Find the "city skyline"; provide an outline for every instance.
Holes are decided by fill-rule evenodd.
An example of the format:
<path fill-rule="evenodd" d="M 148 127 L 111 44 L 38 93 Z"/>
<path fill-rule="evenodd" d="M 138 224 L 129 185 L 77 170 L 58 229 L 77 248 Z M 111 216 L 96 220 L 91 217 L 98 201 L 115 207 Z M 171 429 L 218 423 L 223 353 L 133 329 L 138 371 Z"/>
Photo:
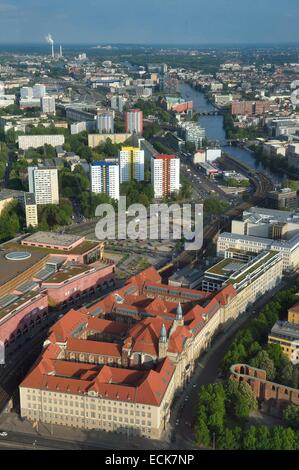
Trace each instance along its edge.
<path fill-rule="evenodd" d="M 113 0 L 107 4 L 93 0 L 86 0 L 84 6 L 77 0 L 60 2 L 53 0 L 50 6 L 47 1 L 27 0 L 8 0 L 0 3 L 0 43 L 28 43 L 42 44 L 47 33 L 51 32 L 57 45 L 61 43 L 75 44 L 100 44 L 104 43 L 143 44 L 182 44 L 186 45 L 227 44 L 251 44 L 292 43 L 299 42 L 299 33 L 296 29 L 296 21 L 299 11 L 299 4 L 294 0 L 286 0 L 283 12 L 279 2 L 267 0 L 262 4 L 256 0 L 240 4 L 237 0 L 214 0 L 210 3 L 206 0 L 164 0 L 163 4 L 157 0 L 152 0 L 151 4 L 142 5 L 136 0 L 131 0 L 126 4 L 120 0 Z"/>

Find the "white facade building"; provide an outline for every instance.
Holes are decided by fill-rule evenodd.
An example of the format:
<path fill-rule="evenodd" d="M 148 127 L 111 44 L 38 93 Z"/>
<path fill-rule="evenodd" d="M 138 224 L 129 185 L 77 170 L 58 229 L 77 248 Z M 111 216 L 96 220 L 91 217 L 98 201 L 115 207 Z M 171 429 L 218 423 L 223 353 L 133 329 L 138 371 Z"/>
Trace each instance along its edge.
<path fill-rule="evenodd" d="M 59 204 L 59 197 L 58 174 L 58 170 L 54 168 L 50 168 L 28 167 L 29 193 L 34 193 L 36 202 L 37 205 L 54 204 Z"/>
<path fill-rule="evenodd" d="M 35 196 L 33 193 L 25 193 L 24 198 L 25 213 L 26 219 L 26 226 L 27 228 L 31 227 L 35 227 L 38 226 L 38 213 L 36 201 Z"/>
<path fill-rule="evenodd" d="M 55 98 L 51 96 L 43 96 L 41 99 L 41 104 L 42 112 L 48 114 L 55 114 L 56 112 Z"/>
<path fill-rule="evenodd" d="M 296 235 L 289 240 L 275 240 L 267 238 L 223 232 L 218 238 L 217 245 L 217 252 L 218 256 L 223 256 L 227 250 L 232 249 L 244 251 L 250 253 L 259 253 L 266 250 L 279 252 L 282 254 L 283 262 L 283 270 L 291 270 L 296 269 L 299 265 L 299 235 Z"/>
<path fill-rule="evenodd" d="M 222 153 L 220 148 L 207 148 L 206 151 L 206 161 L 208 162 L 212 162 L 220 158 L 221 158 Z"/>
<path fill-rule="evenodd" d="M 33 98 L 41 98 L 45 96 L 46 94 L 46 86 L 42 84 L 37 84 L 32 87 L 33 94 Z"/>
<path fill-rule="evenodd" d="M 135 147 L 122 147 L 119 153 L 120 178 L 120 183 L 128 182 L 134 179 L 138 181 L 144 181 L 144 151 L 139 148 Z"/>
<path fill-rule="evenodd" d="M 154 190 L 154 194 L 155 198 L 160 198 L 171 194 L 179 191 L 180 187 L 180 159 L 173 155 L 157 155 L 151 159 L 151 180 Z"/>
<path fill-rule="evenodd" d="M 87 123 L 84 121 L 80 122 L 72 123 L 70 126 L 70 131 L 72 135 L 77 134 L 79 133 L 87 130 Z"/>
<path fill-rule="evenodd" d="M 30 87 L 22 87 L 20 91 L 20 95 L 21 99 L 28 99 L 33 98 L 33 89 Z"/>
<path fill-rule="evenodd" d="M 55 134 L 53 135 L 29 135 L 19 136 L 18 139 L 19 148 L 23 150 L 27 150 L 30 148 L 37 148 L 41 147 L 46 144 L 51 145 L 54 147 L 64 145 L 65 140 L 64 135 L 60 134 Z"/>
<path fill-rule="evenodd" d="M 94 161 L 90 167 L 91 187 L 91 191 L 97 194 L 101 193 L 105 193 L 109 195 L 112 199 L 118 200 L 120 195 L 119 188 L 119 166 L 117 161 Z"/>
<path fill-rule="evenodd" d="M 96 125 L 97 131 L 101 134 L 113 134 L 114 132 L 114 119 L 112 114 L 110 113 L 106 113 L 104 114 L 98 115 L 96 118 Z"/>
<path fill-rule="evenodd" d="M 129 133 L 133 133 L 142 134 L 143 132 L 143 113 L 141 110 L 137 109 L 133 109 L 126 113 L 126 132 Z"/>

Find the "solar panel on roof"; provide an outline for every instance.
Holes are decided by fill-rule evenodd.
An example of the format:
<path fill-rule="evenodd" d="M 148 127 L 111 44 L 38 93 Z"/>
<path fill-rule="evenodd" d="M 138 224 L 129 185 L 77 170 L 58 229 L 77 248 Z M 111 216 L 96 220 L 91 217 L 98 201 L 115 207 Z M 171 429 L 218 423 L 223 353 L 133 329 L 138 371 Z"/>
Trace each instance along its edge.
<path fill-rule="evenodd" d="M 103 310 L 102 308 L 97 308 L 90 313 L 92 317 L 94 317 L 105 312 Z"/>
<path fill-rule="evenodd" d="M 117 303 L 122 303 L 124 302 L 124 298 L 118 294 L 114 294 L 115 298 Z"/>
<path fill-rule="evenodd" d="M 43 269 L 36 274 L 35 274 L 34 278 L 35 277 L 39 279 L 44 280 L 51 276 L 55 271 L 55 269 L 51 269 L 50 267 L 47 267 Z"/>
<path fill-rule="evenodd" d="M 17 300 L 18 300 L 19 296 L 15 295 L 8 295 L 0 299 L 0 307 L 4 308 L 8 306 Z"/>
<path fill-rule="evenodd" d="M 135 286 L 131 286 L 131 287 L 127 289 L 126 294 L 130 294 L 136 292 L 136 287 Z"/>
<path fill-rule="evenodd" d="M 20 286 L 17 287 L 17 290 L 23 293 L 27 293 L 28 292 L 38 285 L 36 282 L 32 281 L 27 281 L 29 282 L 26 282 Z"/>

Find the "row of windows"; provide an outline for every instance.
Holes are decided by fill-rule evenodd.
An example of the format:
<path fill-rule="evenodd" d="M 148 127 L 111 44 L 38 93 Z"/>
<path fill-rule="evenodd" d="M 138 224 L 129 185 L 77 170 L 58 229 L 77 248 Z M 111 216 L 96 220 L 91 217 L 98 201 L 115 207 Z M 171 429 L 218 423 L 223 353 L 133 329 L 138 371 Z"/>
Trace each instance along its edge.
<path fill-rule="evenodd" d="M 120 418 L 117 420 L 112 421 L 112 416 L 104 416 L 106 415 L 96 417 L 95 413 L 91 413 L 90 416 L 91 419 L 97 419 L 101 421 L 103 426 L 107 426 L 112 427 L 118 424 L 129 424 L 137 426 L 142 428 L 143 433 L 146 431 L 145 426 L 151 426 L 151 421 L 139 420 L 135 420 L 131 419 L 129 420 Z M 49 409 L 45 414 L 45 418 L 52 418 L 57 419 L 52 414 L 58 414 L 60 420 L 55 423 L 58 424 L 62 421 L 77 421 L 81 418 L 84 418 L 84 414 L 82 412 L 80 418 L 78 412 L 75 416 L 61 415 L 62 411 L 59 412 L 54 410 L 54 413 L 48 413 L 53 411 Z M 29 411 L 29 415 L 36 415 L 38 411 Z M 146 432 L 151 432 L 150 428 L 148 428 Z M 89 417 L 87 413 L 86 418 Z"/>
<path fill-rule="evenodd" d="M 64 400 L 64 404 L 67 405 L 68 401 L 64 399 L 66 398 L 64 394 L 47 392 L 43 392 L 43 403 L 63 404 L 63 398 Z M 110 409 L 107 405 L 115 406 L 119 407 L 121 402 L 108 400 L 104 402 L 99 402 L 98 398 L 92 398 L 88 397 L 87 399 L 89 403 L 92 403 L 100 405 L 102 404 L 102 410 L 106 411 L 106 407 Z M 126 408 L 130 407 L 131 408 L 136 407 L 134 408 L 141 408 L 139 409 L 151 411 L 151 407 L 146 405 L 127 403 L 121 403 Z M 36 400 L 35 395 L 40 395 L 40 390 L 30 389 L 27 393 L 27 400 Z M 73 405 L 75 399 L 75 407 L 79 405 L 76 401 L 82 400 L 82 397 L 76 396 L 67 396 L 68 399 L 72 401 L 69 402 Z M 86 402 L 86 408 L 93 406 L 88 404 Z M 148 417 L 150 414 L 148 412 Z M 83 403 L 80 404 L 83 405 Z"/>
<path fill-rule="evenodd" d="M 133 416 L 133 415 L 138 416 L 146 417 L 150 418 L 152 413 L 138 412 L 140 411 L 133 412 L 135 411 L 124 409 L 126 410 L 102 406 L 101 409 L 99 403 L 99 407 L 102 412 L 111 412 L 115 414 L 123 414 Z M 75 405 L 76 408 L 84 408 L 84 403 L 80 403 L 76 402 L 74 403 L 70 403 L 64 400 L 64 406 L 66 407 L 64 410 L 66 413 L 68 408 L 72 409 Z M 35 410 L 38 405 L 29 401 L 36 401 L 36 397 L 34 395 L 33 397 L 27 396 L 29 409 L 31 407 Z M 84 409 L 96 410 L 96 405 L 86 405 Z M 63 405 L 63 400 L 53 400 L 53 404 Z M 47 405 L 44 404 L 44 410 L 53 411 L 51 406 L 47 408 Z M 44 400 L 44 403 L 52 404 L 52 400 L 50 398 L 48 401 Z M 64 409 L 60 408 L 60 412 L 62 413 Z M 58 409 L 54 407 L 54 412 Z M 77 414 L 79 410 L 75 410 Z"/>

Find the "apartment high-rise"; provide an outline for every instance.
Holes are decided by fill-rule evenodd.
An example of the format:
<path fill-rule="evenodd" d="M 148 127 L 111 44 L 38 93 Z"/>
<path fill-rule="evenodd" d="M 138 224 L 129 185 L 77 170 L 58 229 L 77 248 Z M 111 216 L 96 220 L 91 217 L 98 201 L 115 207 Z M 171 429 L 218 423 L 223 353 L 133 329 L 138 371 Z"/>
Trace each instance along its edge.
<path fill-rule="evenodd" d="M 25 193 L 24 196 L 24 202 L 26 221 L 26 226 L 28 229 L 31 225 L 31 227 L 35 227 L 38 226 L 38 214 L 36 200 L 35 195 L 32 193 Z"/>
<path fill-rule="evenodd" d="M 41 104 L 42 112 L 48 114 L 55 114 L 56 112 L 55 98 L 51 96 L 43 96 L 41 99 Z"/>
<path fill-rule="evenodd" d="M 106 160 L 107 161 L 94 161 L 90 166 L 91 187 L 91 191 L 96 194 L 101 193 L 105 193 L 113 199 L 119 200 L 119 166 L 117 160 L 110 161 Z"/>
<path fill-rule="evenodd" d="M 58 174 L 58 170 L 55 168 L 33 167 L 28 167 L 29 191 L 30 193 L 34 193 L 37 205 L 54 204 L 59 204 L 59 197 Z"/>
<path fill-rule="evenodd" d="M 22 87 L 20 91 L 20 95 L 21 99 L 24 98 L 32 98 L 33 96 L 33 89 L 30 87 Z"/>
<path fill-rule="evenodd" d="M 133 133 L 142 134 L 143 132 L 143 112 L 139 109 L 132 109 L 126 113 L 126 132 L 129 133 Z"/>
<path fill-rule="evenodd" d="M 166 196 L 168 196 L 173 193 L 179 191 L 180 187 L 180 159 L 173 155 L 155 155 L 151 160 L 151 179 L 154 190 L 154 194 L 155 198 L 160 198 Z"/>
<path fill-rule="evenodd" d="M 113 134 L 114 132 L 114 119 L 112 113 L 103 113 L 105 114 L 98 115 L 96 119 L 96 125 L 97 131 L 101 134 Z"/>
<path fill-rule="evenodd" d="M 123 112 L 124 105 L 125 101 L 123 97 L 124 96 L 118 95 L 114 95 L 111 99 L 111 108 L 120 112 Z"/>
<path fill-rule="evenodd" d="M 46 94 L 46 86 L 42 84 L 37 84 L 32 87 L 33 92 L 33 97 L 36 98 L 41 98 L 45 96 Z"/>
<path fill-rule="evenodd" d="M 128 182 L 134 179 L 138 181 L 144 181 L 144 150 L 142 150 L 138 147 L 122 147 L 119 153 L 120 178 L 120 183 Z"/>

